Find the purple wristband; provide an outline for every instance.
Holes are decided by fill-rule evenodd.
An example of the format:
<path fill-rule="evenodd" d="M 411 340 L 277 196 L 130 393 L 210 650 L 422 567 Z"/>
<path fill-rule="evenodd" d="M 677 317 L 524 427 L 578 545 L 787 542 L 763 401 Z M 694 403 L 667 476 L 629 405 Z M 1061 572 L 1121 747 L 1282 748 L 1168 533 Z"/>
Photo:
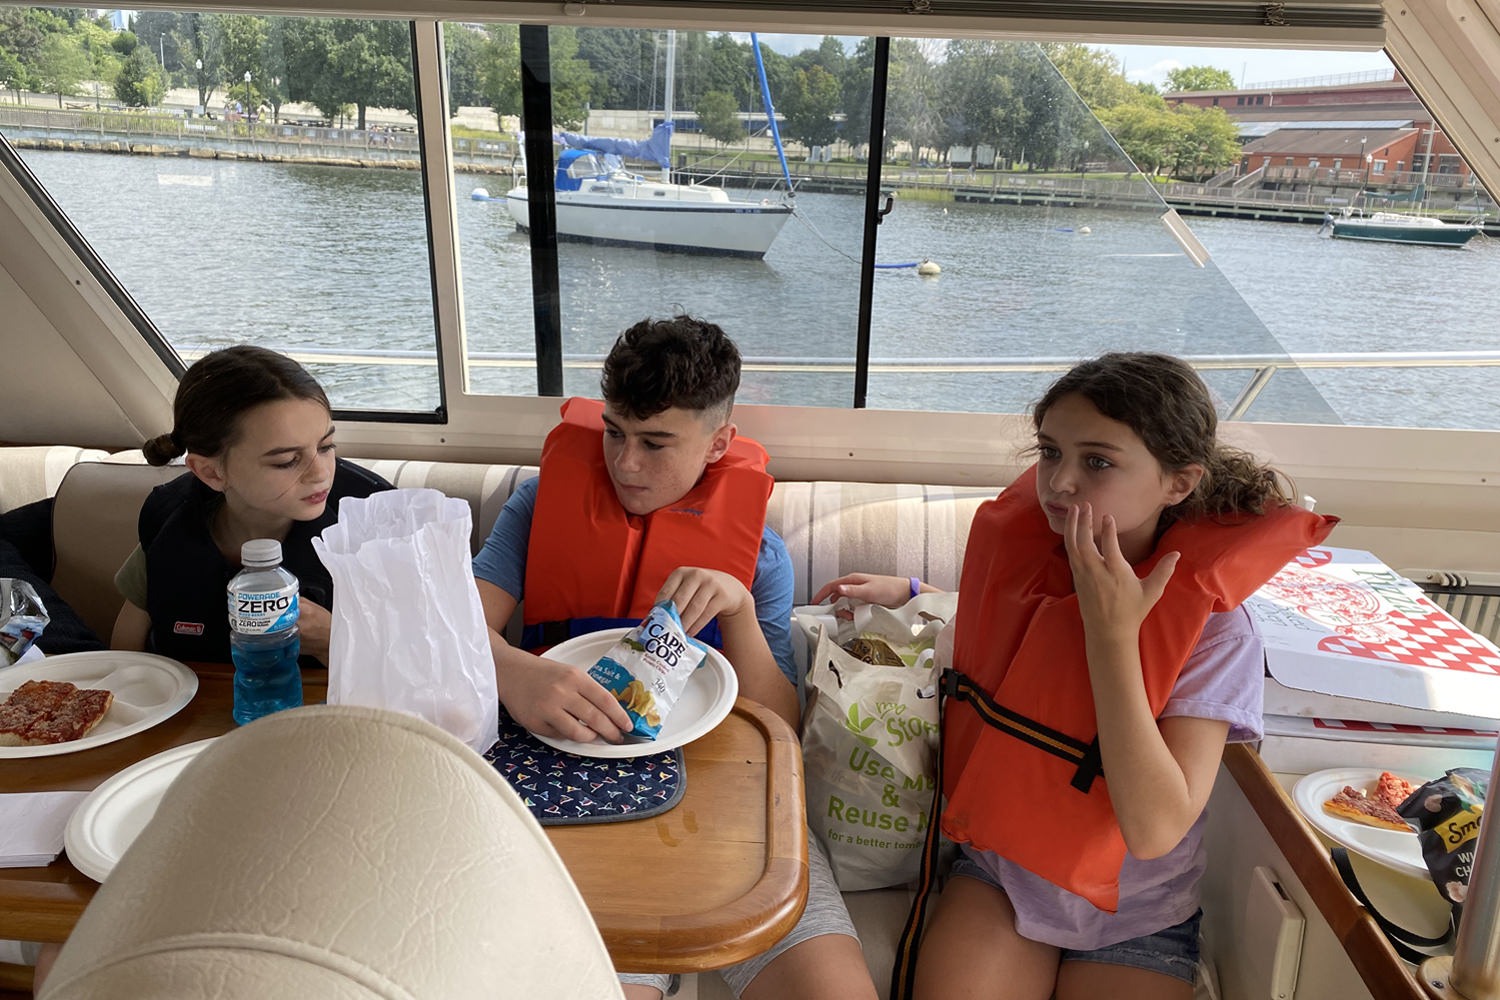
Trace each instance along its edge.
<path fill-rule="evenodd" d="M 917 597 L 921 592 L 921 585 L 919 579 L 916 577 L 909 577 L 910 587 L 910 596 L 913 598 Z"/>

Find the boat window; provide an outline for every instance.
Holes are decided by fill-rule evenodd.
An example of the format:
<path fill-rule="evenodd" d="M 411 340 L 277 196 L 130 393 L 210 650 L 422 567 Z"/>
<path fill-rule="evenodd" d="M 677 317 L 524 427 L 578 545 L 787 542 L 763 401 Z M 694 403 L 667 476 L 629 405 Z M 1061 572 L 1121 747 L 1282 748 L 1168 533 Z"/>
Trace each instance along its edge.
<path fill-rule="evenodd" d="M 1208 106 L 1173 110 L 1125 82 L 1081 67 L 1112 68 L 1082 47 L 999 41 L 894 39 L 891 46 L 887 131 L 893 145 L 898 199 L 879 232 L 868 400 L 875 407 L 919 409 L 941 398 L 946 408 L 1023 412 L 1073 359 L 1118 349 L 1155 351 L 1194 357 L 1228 413 L 1250 419 L 1327 422 L 1339 419 L 1199 244 L 1196 220 L 1172 217 L 1162 195 L 1169 175 L 1198 183 L 1185 185 L 1206 192 L 1210 178 L 1233 175 L 1240 148 L 1225 111 Z M 1184 139 L 1171 149 L 1146 139 L 1153 114 L 1180 125 Z M 956 108 L 994 107 L 994 115 L 970 115 L 961 131 L 936 126 Z M 1098 109 L 1097 116 L 1057 66 L 1068 67 Z M 1279 373 L 1266 381 L 1257 375 L 1269 365 Z M 1119 142 L 1100 123 L 1113 124 Z"/>
<path fill-rule="evenodd" d="M 606 202 L 556 190 L 558 330 L 564 392 L 598 396 L 601 360 L 621 331 L 642 320 L 685 312 L 719 324 L 736 339 L 745 361 L 739 400 L 746 402 L 847 407 L 852 403 L 855 336 L 859 317 L 860 274 L 873 39 L 847 46 L 840 39 L 777 35 L 777 46 L 759 45 L 767 83 L 763 89 L 750 36 L 638 29 L 554 27 L 547 30 L 547 75 L 551 82 L 551 132 L 568 134 L 567 147 L 620 149 L 632 179 L 614 184 Z M 487 243 L 527 253 L 530 192 L 540 171 L 532 168 L 521 182 L 526 199 L 484 205 L 482 215 L 461 218 L 460 226 L 483 225 Z M 799 173 L 815 169 L 821 176 L 790 197 L 764 105 L 769 93 L 784 144 Z M 473 308 L 478 286 L 514 280 L 464 259 L 465 315 L 470 326 L 491 322 Z M 671 125 L 670 155 L 648 144 Z M 475 391 L 508 391 L 494 380 L 474 378 Z M 470 351 L 498 348 L 489 340 L 470 336 Z M 521 52 L 503 70 L 519 81 Z M 530 331 L 509 350 L 533 343 Z M 520 112 L 519 98 L 505 110 Z M 797 61 L 787 51 L 809 53 Z"/>
<path fill-rule="evenodd" d="M 59 213 L 58 221 L 151 338 L 186 363 L 216 347 L 249 341 L 294 355 L 319 377 L 336 408 L 436 413 L 441 403 L 419 137 L 415 127 L 411 31 L 406 22 L 165 11 L 109 12 L 130 17 L 130 32 L 90 9 L 12 8 L 0 42 L 0 66 L 20 103 L 0 111 L 0 129 Z"/>
<path fill-rule="evenodd" d="M 1404 87 L 1389 65 L 1368 80 L 1289 80 L 1235 94 L 1230 68 L 1194 78 L 1168 104 L 1108 49 L 1078 44 L 745 33 L 491 23 L 428 25 L 243 15 L 139 12 L 127 33 L 76 9 L 6 8 L 0 62 L 15 103 L 0 106 L 0 127 L 87 258 L 90 246 L 140 328 L 186 358 L 221 344 L 253 339 L 308 360 L 340 406 L 442 416 L 445 390 L 478 415 L 499 396 L 597 392 L 600 359 L 632 322 L 686 311 L 721 324 L 743 348 L 743 403 L 988 412 L 1021 412 L 1056 372 L 1079 357 L 1111 349 L 1164 350 L 1194 358 L 1232 416 L 1262 420 L 1500 429 L 1500 349 L 1471 296 L 1500 277 L 1500 246 L 1479 235 L 1462 251 L 1394 245 L 1416 233 L 1454 245 L 1474 234 L 1419 224 L 1309 238 L 1328 217 L 1387 213 L 1495 223 L 1496 205 L 1408 90 L 1382 98 L 1381 112 L 1299 103 L 1295 92 Z M 551 192 L 556 229 L 529 231 L 529 178 Z M 1423 342 L 1411 341 L 1409 288 L 1388 274 L 1421 272 Z M 622 139 L 623 172 L 605 185 L 582 165 Z M 871 117 L 883 107 L 885 151 L 871 163 Z M 589 151 L 558 178 L 564 149 Z M 1412 405 L 1460 396 L 1465 407 Z M 665 152 L 650 141 L 670 124 Z"/>

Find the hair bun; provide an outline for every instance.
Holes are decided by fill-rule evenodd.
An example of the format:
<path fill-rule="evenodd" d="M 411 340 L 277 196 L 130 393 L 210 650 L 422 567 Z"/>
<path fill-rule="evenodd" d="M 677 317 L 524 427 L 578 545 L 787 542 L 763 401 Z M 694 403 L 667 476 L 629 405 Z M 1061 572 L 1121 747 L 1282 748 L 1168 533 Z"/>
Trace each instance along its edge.
<path fill-rule="evenodd" d="M 185 449 L 178 443 L 175 432 L 159 435 L 145 442 L 141 448 L 149 465 L 160 466 L 168 464 L 171 460 L 182 454 Z"/>

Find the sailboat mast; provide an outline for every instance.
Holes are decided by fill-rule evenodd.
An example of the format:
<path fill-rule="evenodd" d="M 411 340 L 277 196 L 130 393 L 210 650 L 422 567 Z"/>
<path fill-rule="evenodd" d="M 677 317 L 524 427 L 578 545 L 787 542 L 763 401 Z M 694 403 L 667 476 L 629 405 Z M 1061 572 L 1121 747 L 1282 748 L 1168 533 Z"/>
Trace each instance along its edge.
<path fill-rule="evenodd" d="M 675 50 L 676 46 L 675 29 L 668 29 L 667 34 L 665 81 L 664 96 L 664 123 L 671 124 L 673 119 L 675 71 Z M 662 168 L 662 181 L 666 183 L 670 182 L 670 166 Z"/>
<path fill-rule="evenodd" d="M 795 194 L 784 150 L 780 136 L 774 107 L 771 98 L 766 74 L 757 34 L 752 31 L 750 38 L 761 90 L 763 103 L 768 119 L 769 126 L 787 186 L 787 199 L 795 199 Z"/>

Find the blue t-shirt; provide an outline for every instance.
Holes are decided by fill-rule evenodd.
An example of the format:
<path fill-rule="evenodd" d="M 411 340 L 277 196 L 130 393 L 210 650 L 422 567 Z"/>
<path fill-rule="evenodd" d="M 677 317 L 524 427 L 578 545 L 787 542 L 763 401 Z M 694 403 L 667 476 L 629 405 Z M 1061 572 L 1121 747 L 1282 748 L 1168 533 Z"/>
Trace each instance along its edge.
<path fill-rule="evenodd" d="M 790 559 L 782 539 L 770 527 L 764 527 L 750 590 L 761 631 L 779 668 L 791 684 L 796 685 L 796 668 L 792 652 L 790 625 L 793 603 L 794 578 Z M 539 481 L 533 478 L 520 484 L 504 505 L 481 551 L 473 560 L 473 575 L 502 589 L 520 602 L 524 596 L 524 583 L 531 525 Z"/>

